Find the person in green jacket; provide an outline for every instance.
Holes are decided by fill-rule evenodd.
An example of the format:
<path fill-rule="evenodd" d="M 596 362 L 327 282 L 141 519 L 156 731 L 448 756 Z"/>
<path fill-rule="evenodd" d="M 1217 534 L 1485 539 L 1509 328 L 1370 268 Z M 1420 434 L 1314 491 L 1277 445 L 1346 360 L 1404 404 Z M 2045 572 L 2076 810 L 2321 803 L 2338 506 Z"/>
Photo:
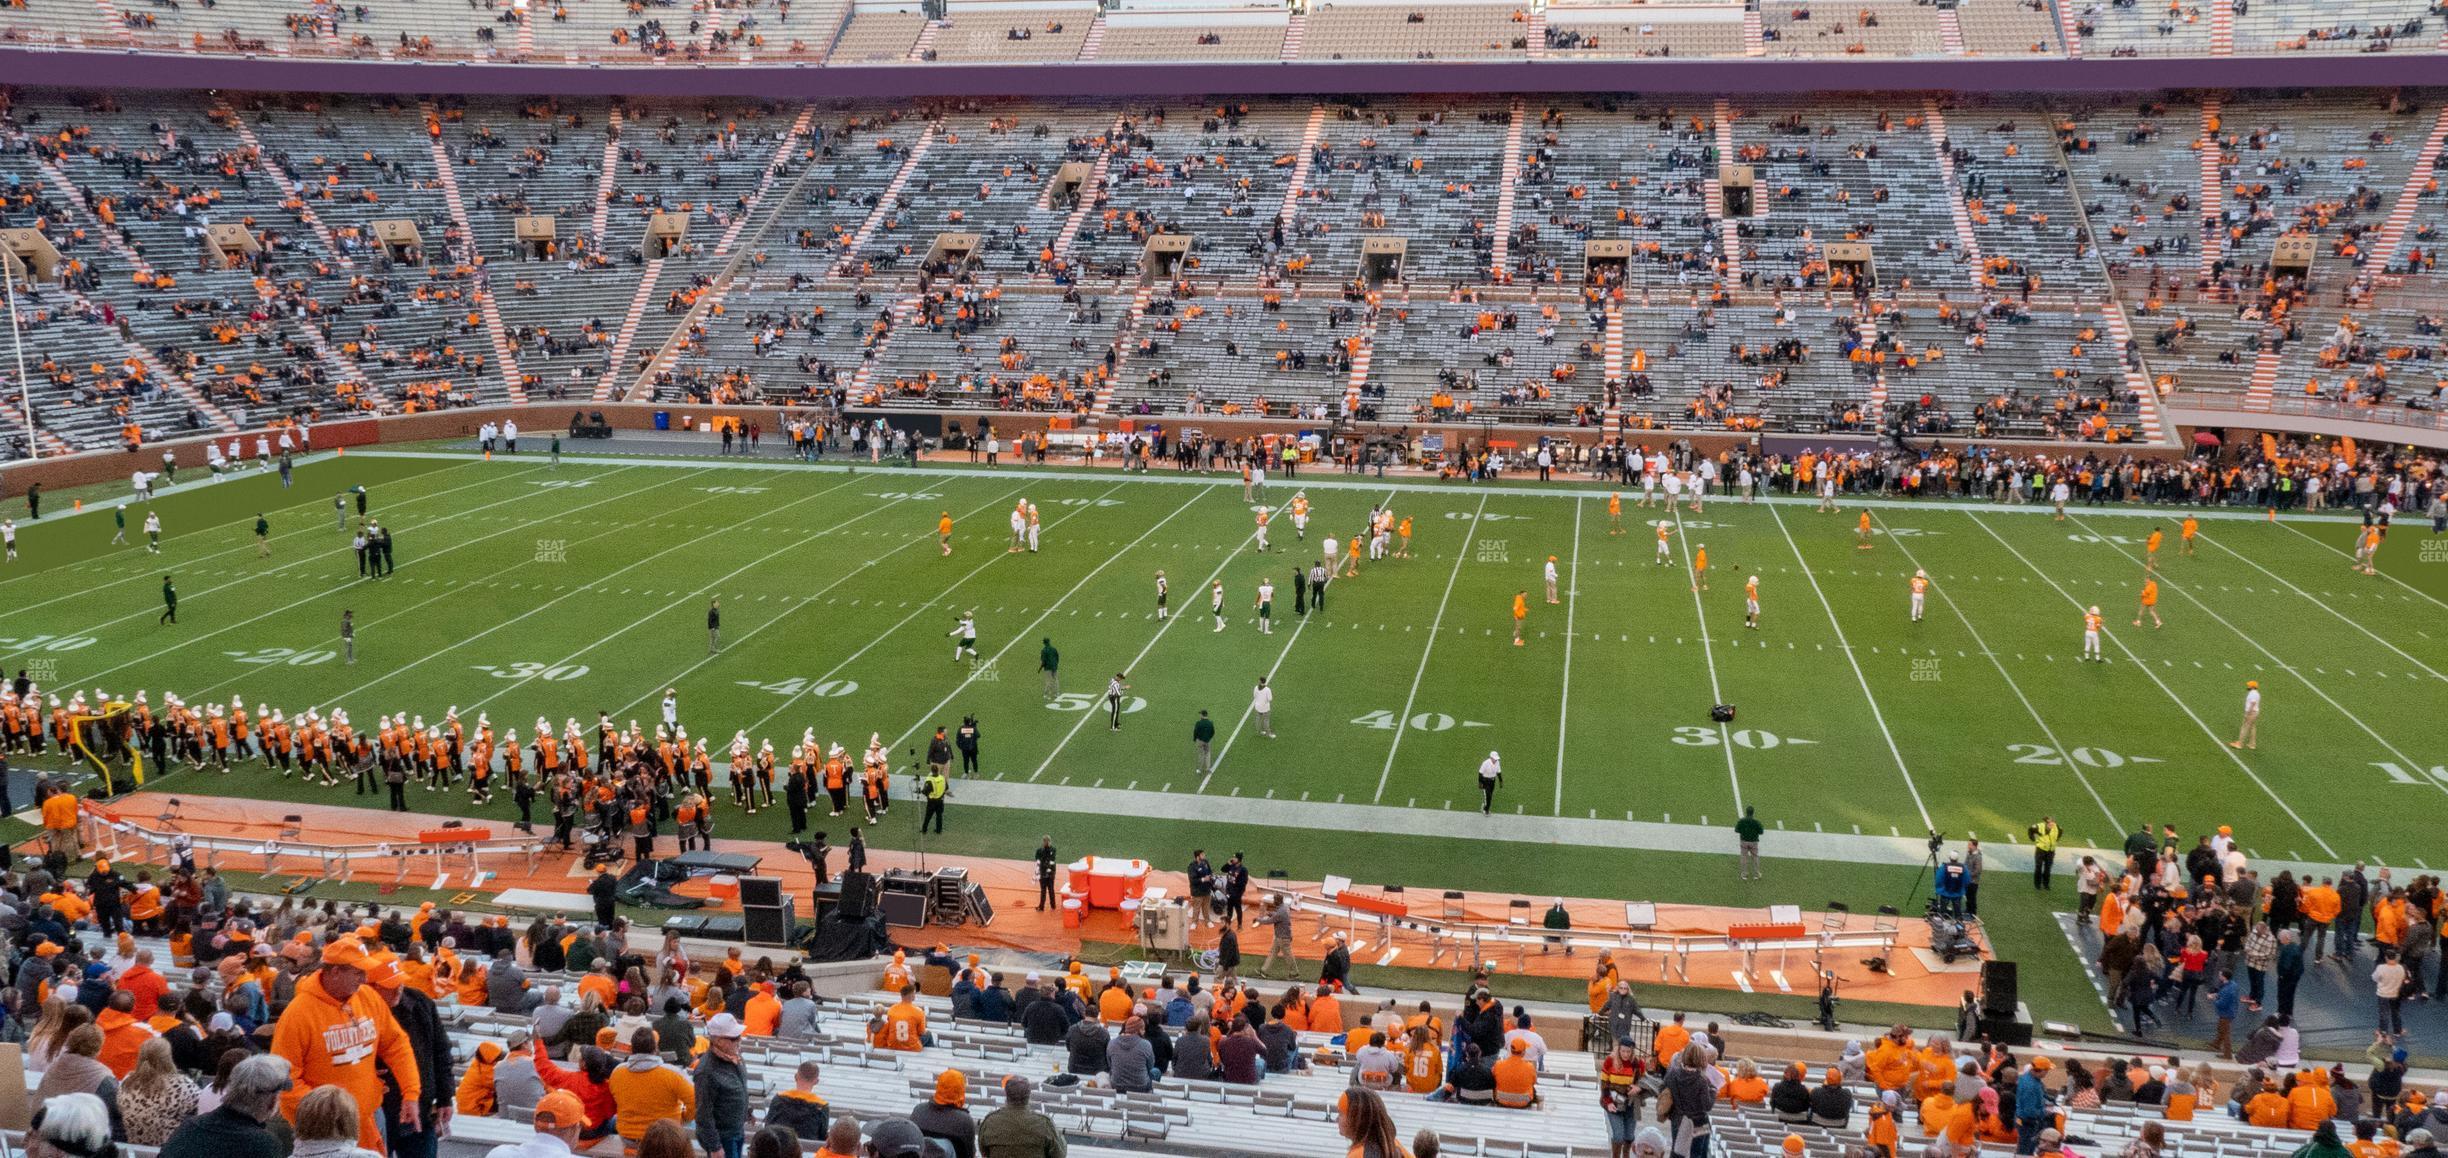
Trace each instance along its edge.
<path fill-rule="evenodd" d="M 1040 668 L 1043 680 L 1043 697 L 1050 700 L 1059 694 L 1059 654 L 1049 637 L 1042 640 L 1040 660 Z"/>
<path fill-rule="evenodd" d="M 272 554 L 269 542 L 269 524 L 265 516 L 259 512 L 254 524 L 254 532 L 257 544 L 259 558 L 267 558 Z"/>
<path fill-rule="evenodd" d="M 1746 805 L 1742 818 L 1734 826 L 1737 837 L 1740 862 L 1738 869 L 1738 879 L 1761 880 L 1759 857 L 1759 843 L 1765 828 L 1755 816 L 1755 809 Z"/>
<path fill-rule="evenodd" d="M 1201 709 L 1193 728 L 1193 739 L 1197 755 L 1198 773 L 1204 777 L 1212 771 L 1211 748 L 1215 733 L 1215 726 L 1207 710 Z"/>
<path fill-rule="evenodd" d="M 165 610 L 157 622 L 160 624 L 175 625 L 177 621 L 177 594 L 171 575 L 164 575 L 161 592 Z"/>
<path fill-rule="evenodd" d="M 986 1116 L 979 1125 L 977 1139 L 978 1153 L 995 1158 L 1066 1158 L 1068 1149 L 1061 1133 L 1046 1116 L 1030 1108 L 1032 1085 L 1026 1078 L 1015 1076 L 1003 1082 L 1005 1105 Z"/>

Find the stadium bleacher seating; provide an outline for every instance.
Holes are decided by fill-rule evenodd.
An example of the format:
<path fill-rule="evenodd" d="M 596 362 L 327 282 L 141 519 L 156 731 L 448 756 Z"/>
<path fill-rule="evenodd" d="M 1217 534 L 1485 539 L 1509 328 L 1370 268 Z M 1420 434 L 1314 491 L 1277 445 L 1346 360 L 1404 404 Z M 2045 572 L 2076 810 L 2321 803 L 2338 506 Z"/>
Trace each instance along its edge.
<path fill-rule="evenodd" d="M 2122 437 L 2147 422 L 2137 382 L 2177 397 L 2394 408 L 2434 387 L 2403 372 L 2440 351 L 2430 320 L 2442 223 L 2438 113 L 2413 94 L 2079 96 L 2054 99 L 1861 97 L 1629 101 L 1615 96 L 928 102 L 912 106 L 579 98 L 180 97 L 21 90 L 0 122 L 0 177 L 14 189 L 3 224 L 42 226 L 73 265 L 64 284 L 33 287 L 25 303 L 42 370 L 31 385 L 46 447 L 113 446 L 131 421 L 152 436 L 236 429 L 287 413 L 387 412 L 544 398 L 844 401 L 1154 413 L 1177 407 L 1246 414 L 1428 416 L 1442 390 L 1461 414 L 1529 424 L 1592 424 L 1604 413 L 1671 429 L 1871 429 L 1887 397 L 1919 399 L 1924 430 L 2020 438 Z M 957 336 L 919 322 L 927 253 L 947 233 L 979 237 L 952 279 L 993 299 L 1005 321 Z M 1888 348 L 1862 360 L 1846 346 L 1870 341 L 1830 244 L 1868 243 Z M 2311 240 L 2309 292 L 2262 289 L 2279 240 Z M 1756 174 L 1754 215 L 1725 218 L 1716 180 L 1727 163 Z M 1398 280 L 1364 285 L 1361 252 L 1373 237 L 1403 244 Z M 1187 259 L 1166 278 L 1142 269 L 1150 237 L 1189 235 Z M 1586 247 L 1628 242 L 1619 281 L 1591 292 Z M 1627 18 L 1592 8 L 1549 12 L 1545 32 Z M 423 241 L 414 253 L 381 245 L 376 225 L 405 220 Z M 2370 334 L 2326 359 L 2323 339 L 2348 315 Z M 2104 405 L 2115 420 L 2085 428 L 2046 416 Z M 1493 334 L 1468 323 L 1491 304 L 1522 328 Z M 1805 348 L 1767 362 L 1741 353 L 1791 336 Z M 1039 6 L 1027 18 L 1072 33 L 1080 15 Z M 230 260 L 218 248 L 230 226 L 259 248 Z M 685 224 L 670 246 L 648 234 L 656 220 Z M 549 243 L 519 240 L 528 219 L 544 221 Z"/>

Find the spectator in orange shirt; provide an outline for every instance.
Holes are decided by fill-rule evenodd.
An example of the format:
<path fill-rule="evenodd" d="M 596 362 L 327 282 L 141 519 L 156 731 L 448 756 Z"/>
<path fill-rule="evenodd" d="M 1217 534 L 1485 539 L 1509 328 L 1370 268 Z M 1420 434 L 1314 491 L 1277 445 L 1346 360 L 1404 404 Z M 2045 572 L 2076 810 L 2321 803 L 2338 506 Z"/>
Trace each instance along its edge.
<path fill-rule="evenodd" d="M 876 1048 L 913 1052 L 934 1046 L 933 1038 L 926 1031 L 927 1018 L 925 1012 L 915 1002 L 916 989 L 905 985 L 900 992 L 900 1000 L 882 1015 L 880 1025 L 875 1028 L 870 1044 Z"/>

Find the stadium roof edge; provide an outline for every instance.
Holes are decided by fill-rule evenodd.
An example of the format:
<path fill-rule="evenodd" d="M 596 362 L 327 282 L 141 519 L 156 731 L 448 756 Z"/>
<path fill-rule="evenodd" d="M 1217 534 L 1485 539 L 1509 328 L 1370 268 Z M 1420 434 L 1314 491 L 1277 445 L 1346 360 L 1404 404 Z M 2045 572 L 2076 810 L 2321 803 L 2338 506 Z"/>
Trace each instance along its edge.
<path fill-rule="evenodd" d="M 101 76 L 117 88 L 191 90 L 607 95 L 796 99 L 994 96 L 1089 97 L 1203 94 L 1609 92 L 1692 93 L 1940 90 L 1966 92 L 2112 92 L 2189 89 L 2448 85 L 2448 53 L 2202 57 L 1877 59 L 1424 61 L 846 65 L 662 64 L 651 66 L 323 60 L 136 51 L 102 52 L 0 45 L 0 75 L 21 86 L 90 87 Z"/>

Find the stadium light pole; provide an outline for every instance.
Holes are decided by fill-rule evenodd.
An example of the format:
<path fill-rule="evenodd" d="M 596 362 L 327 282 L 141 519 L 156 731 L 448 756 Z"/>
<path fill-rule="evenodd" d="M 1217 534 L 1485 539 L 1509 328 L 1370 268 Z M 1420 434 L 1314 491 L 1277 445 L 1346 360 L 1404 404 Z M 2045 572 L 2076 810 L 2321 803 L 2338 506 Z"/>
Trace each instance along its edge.
<path fill-rule="evenodd" d="M 28 460 L 39 458 L 40 444 L 31 406 L 31 386 L 26 370 L 22 324 L 18 314 L 14 292 L 15 270 L 25 263 L 10 252 L 0 255 L 0 298 L 5 298 L 13 342 L 17 381 L 21 396 L 22 416 L 26 430 Z"/>

